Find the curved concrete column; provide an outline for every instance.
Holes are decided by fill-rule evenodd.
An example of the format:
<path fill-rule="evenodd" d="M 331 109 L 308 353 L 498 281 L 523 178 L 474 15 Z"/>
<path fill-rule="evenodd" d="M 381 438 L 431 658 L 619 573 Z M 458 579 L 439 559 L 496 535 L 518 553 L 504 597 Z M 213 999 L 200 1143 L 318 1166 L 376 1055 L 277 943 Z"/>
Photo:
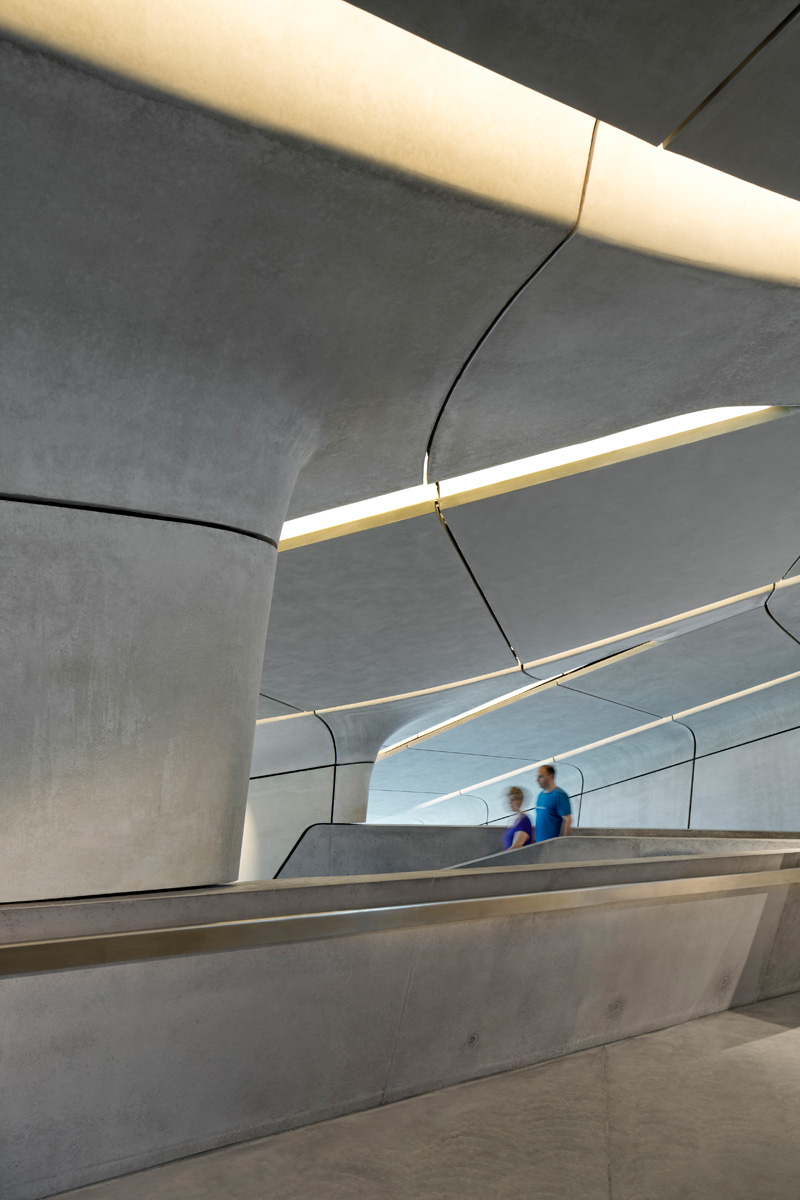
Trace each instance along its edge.
<path fill-rule="evenodd" d="M 264 541 L 222 530 L 168 521 L 8 500 L 0 502 L 2 581 L 0 596 L 2 835 L 0 839 L 0 900 L 6 901 L 220 882 L 235 878 L 244 809 L 255 700 L 276 551 Z"/>

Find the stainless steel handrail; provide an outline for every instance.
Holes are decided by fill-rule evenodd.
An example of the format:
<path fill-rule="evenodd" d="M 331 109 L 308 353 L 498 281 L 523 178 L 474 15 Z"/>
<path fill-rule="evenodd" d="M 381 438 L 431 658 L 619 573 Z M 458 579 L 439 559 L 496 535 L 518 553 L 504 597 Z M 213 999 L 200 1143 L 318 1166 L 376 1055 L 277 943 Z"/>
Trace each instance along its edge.
<path fill-rule="evenodd" d="M 800 867 L 761 872 L 592 887 L 563 891 L 528 893 L 503 896 L 242 920 L 0 945 L 0 976 L 21 975 L 144 960 L 236 950 L 483 919 L 651 902 L 683 900 L 736 892 L 753 892 L 800 883 Z"/>

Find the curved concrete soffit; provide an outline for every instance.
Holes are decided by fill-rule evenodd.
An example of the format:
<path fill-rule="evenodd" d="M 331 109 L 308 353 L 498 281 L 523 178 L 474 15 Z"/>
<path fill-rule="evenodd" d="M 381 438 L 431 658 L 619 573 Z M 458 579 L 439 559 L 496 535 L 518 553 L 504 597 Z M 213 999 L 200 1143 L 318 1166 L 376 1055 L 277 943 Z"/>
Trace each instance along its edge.
<path fill-rule="evenodd" d="M 464 505 L 489 497 L 533 487 L 543 483 L 743 429 L 797 412 L 793 406 L 733 406 L 697 411 L 671 417 L 573 445 L 476 470 L 460 476 L 422 484 L 288 520 L 283 524 L 278 550 L 283 552 L 365 530 Z"/>
<path fill-rule="evenodd" d="M 414 806 L 407 811 L 411 813 L 429 808 L 461 796 L 469 795 L 482 788 L 524 775 L 548 763 L 558 763 L 583 753 L 608 745 L 662 726 L 681 723 L 691 716 L 795 680 L 800 679 L 800 670 L 791 673 L 682 711 L 632 728 L 588 744 L 537 761 L 490 778 L 482 780 L 465 788 L 439 796 Z"/>
<path fill-rule="evenodd" d="M 650 145 L 609 125 L 599 124 L 587 179 L 595 123 L 593 118 L 438 47 L 339 0 L 238 0 L 190 0 L 171 4 L 151 0 L 0 0 L 0 25 L 9 32 L 150 87 L 255 125 L 292 134 L 553 222 L 575 227 L 581 234 L 653 255 L 722 271 L 793 285 L 800 285 L 800 203 Z"/>
<path fill-rule="evenodd" d="M 624 643 L 635 638 L 648 638 L 636 645 L 619 647 L 605 656 L 558 673 L 548 679 L 539 679 L 476 707 L 471 708 L 433 727 L 422 730 L 400 743 L 388 747 L 377 756 L 381 758 L 457 725 L 554 686 L 568 677 L 573 678 L 620 661 L 622 657 L 641 652 L 667 640 L 730 616 L 729 609 L 742 609 L 761 604 L 779 590 L 800 584 L 800 575 L 795 575 L 744 593 L 588 644 L 556 653 L 544 658 L 524 663 L 522 668 L 512 667 L 481 676 L 449 682 L 435 687 L 315 710 L 304 710 L 260 719 L 255 724 L 260 725 L 289 721 L 306 716 L 352 711 L 466 687 L 485 680 L 523 674 L 531 670 Z"/>

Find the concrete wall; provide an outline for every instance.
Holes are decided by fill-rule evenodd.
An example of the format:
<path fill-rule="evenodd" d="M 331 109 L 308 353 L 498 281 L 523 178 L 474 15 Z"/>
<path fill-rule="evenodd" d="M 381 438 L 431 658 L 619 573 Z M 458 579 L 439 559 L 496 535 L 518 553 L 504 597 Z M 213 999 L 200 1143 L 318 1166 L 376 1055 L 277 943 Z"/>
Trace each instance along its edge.
<path fill-rule="evenodd" d="M 775 838 L 737 837 L 682 838 L 678 836 L 602 836 L 601 831 L 595 831 L 595 836 L 583 837 L 578 834 L 495 854 L 486 858 L 457 864 L 462 870 L 512 865 L 558 863 L 571 864 L 587 861 L 623 861 L 639 858 L 658 858 L 663 856 L 712 855 L 751 851 L 766 852 L 778 849 L 800 849 L 800 837 Z"/>
<path fill-rule="evenodd" d="M 708 837 L 683 837 L 662 831 L 651 837 L 616 829 L 613 836 L 604 836 L 602 828 L 592 830 L 590 837 L 577 834 L 503 852 L 501 828 L 467 827 L 338 825 L 322 824 L 308 828 L 279 873 L 281 879 L 428 871 L 454 867 L 522 866 L 526 864 L 569 863 L 591 860 L 623 860 L 644 857 L 678 855 L 701 855 L 800 847 L 800 835 L 773 838 L 757 834 L 728 837 L 722 832 Z"/>
<path fill-rule="evenodd" d="M 695 797 L 693 806 L 692 825 L 697 828 L 713 826 L 723 815 L 731 828 L 749 828 L 756 819 L 764 828 L 797 828 L 800 824 L 800 730 L 794 729 L 789 731 L 731 748 L 699 759 L 695 771 Z"/>
<path fill-rule="evenodd" d="M 280 879 L 325 876 L 374 874 L 388 872 L 424 871 L 450 867 L 453 863 L 494 853 L 502 849 L 502 829 L 482 827 L 355 825 L 319 825 L 307 831 L 280 873 Z"/>
<path fill-rule="evenodd" d="M 242 881 L 272 878 L 307 829 L 322 822 L 365 820 L 371 762 L 341 763 L 338 759 L 336 738 L 328 724 L 312 713 L 256 726 L 238 877 Z M 271 701 L 261 709 L 274 713 L 280 708 L 291 714 L 290 707 Z"/>
<path fill-rule="evenodd" d="M 0 537 L 3 549 L 0 631 L 3 677 L 0 693 L 0 760 L 2 764 L 2 837 L 0 841 L 0 899 L 8 901 L 229 881 L 236 876 L 261 655 L 276 551 L 263 541 L 229 531 L 157 519 L 6 500 L 0 500 Z"/>
<path fill-rule="evenodd" d="M 790 830 L 800 826 L 800 730 L 790 729 L 703 754 L 703 742 L 699 743 L 700 754 L 695 762 L 692 795 L 691 825 L 693 829 Z M 689 816 L 690 764 L 683 764 L 626 780 L 586 793 L 582 801 L 581 824 L 644 827 L 651 823 L 679 829 L 686 826 Z"/>
<path fill-rule="evenodd" d="M 638 1034 L 800 987 L 800 959 L 792 929 L 798 903 L 796 886 L 768 890 L 498 918 L 235 951 L 0 979 L 0 1013 L 6 1037 L 0 1094 L 4 1200 L 28 1200 L 239 1140 L 251 1138 Z"/>
<path fill-rule="evenodd" d="M 81 898 L 67 901 L 0 905 L 0 940 L 2 944 L 151 929 L 278 916 L 553 891 L 568 889 L 790 868 L 800 865 L 800 850 L 772 848 L 772 842 L 766 850 L 732 849 L 723 853 L 684 854 L 606 861 L 588 858 L 579 863 L 541 862 L 526 865 L 520 854 L 463 869 L 252 882 L 202 889 Z"/>

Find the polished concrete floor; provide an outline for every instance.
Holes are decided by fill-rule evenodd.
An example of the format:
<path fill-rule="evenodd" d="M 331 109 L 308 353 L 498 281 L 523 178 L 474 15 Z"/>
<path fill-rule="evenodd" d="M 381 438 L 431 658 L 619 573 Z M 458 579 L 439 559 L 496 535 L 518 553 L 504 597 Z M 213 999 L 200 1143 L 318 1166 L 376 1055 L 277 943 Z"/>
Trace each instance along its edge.
<path fill-rule="evenodd" d="M 476 1200 L 797 1200 L 800 1195 L 800 994 L 795 994 L 545 1063 L 256 1141 L 218 1150 L 68 1193 L 88 1200 Z"/>

